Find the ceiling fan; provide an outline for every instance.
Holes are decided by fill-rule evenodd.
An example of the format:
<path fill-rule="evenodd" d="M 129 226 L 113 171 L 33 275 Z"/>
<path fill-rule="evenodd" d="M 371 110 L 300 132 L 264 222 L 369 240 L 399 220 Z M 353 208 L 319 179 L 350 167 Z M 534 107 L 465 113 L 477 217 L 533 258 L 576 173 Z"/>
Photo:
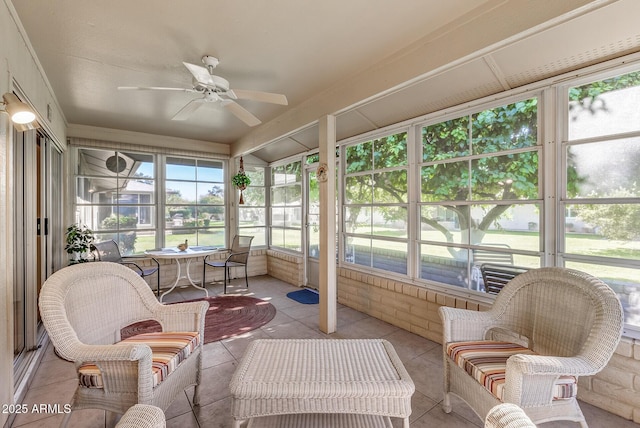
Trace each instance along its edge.
<path fill-rule="evenodd" d="M 282 105 L 288 105 L 286 95 L 258 91 L 235 89 L 231 89 L 228 81 L 222 77 L 214 75 L 213 71 L 220 62 L 216 57 L 203 55 L 202 61 L 206 67 L 184 62 L 183 63 L 192 75 L 193 88 L 147 87 L 136 87 L 120 86 L 117 90 L 148 90 L 171 91 L 192 92 L 202 94 L 202 97 L 191 100 L 173 116 L 171 120 L 185 120 L 205 103 L 219 103 L 237 117 L 249 126 L 255 126 L 261 123 L 259 119 L 234 100 L 243 99 Z"/>

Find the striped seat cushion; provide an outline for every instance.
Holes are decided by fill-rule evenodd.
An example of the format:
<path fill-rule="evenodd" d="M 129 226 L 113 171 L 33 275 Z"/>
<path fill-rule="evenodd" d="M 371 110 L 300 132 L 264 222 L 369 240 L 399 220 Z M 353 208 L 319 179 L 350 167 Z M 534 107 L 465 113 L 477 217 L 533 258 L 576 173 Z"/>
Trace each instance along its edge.
<path fill-rule="evenodd" d="M 119 342 L 120 344 L 127 343 L 141 343 L 146 344 L 151 348 L 152 354 L 153 386 L 154 387 L 164 380 L 170 373 L 196 349 L 200 341 L 198 332 L 156 332 L 136 335 Z M 98 367 L 92 363 L 85 363 L 78 369 L 80 385 L 89 388 L 103 388 L 103 382 L 101 373 Z"/>
<path fill-rule="evenodd" d="M 453 361 L 481 384 L 496 397 L 502 401 L 506 374 L 506 364 L 509 357 L 516 354 L 526 354 L 535 355 L 536 353 L 529 349 L 513 343 L 496 341 L 471 341 L 467 342 L 455 342 L 447 344 L 447 354 Z M 572 376 L 561 376 L 556 382 L 553 396 L 553 400 L 567 399 L 575 397 L 577 393 L 577 387 L 576 378 Z"/>

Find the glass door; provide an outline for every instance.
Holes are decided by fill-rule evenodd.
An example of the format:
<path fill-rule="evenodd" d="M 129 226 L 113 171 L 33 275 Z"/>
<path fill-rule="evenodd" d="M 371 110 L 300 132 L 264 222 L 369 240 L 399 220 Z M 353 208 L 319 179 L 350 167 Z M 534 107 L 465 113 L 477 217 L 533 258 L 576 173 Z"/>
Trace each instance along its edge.
<path fill-rule="evenodd" d="M 315 169 L 308 169 L 306 178 L 307 188 L 307 195 L 306 232 L 306 240 L 307 246 L 306 251 L 307 255 L 306 260 L 306 268 L 307 286 L 311 288 L 317 289 L 319 285 L 319 244 L 320 240 L 319 221 L 320 211 L 319 188 Z"/>

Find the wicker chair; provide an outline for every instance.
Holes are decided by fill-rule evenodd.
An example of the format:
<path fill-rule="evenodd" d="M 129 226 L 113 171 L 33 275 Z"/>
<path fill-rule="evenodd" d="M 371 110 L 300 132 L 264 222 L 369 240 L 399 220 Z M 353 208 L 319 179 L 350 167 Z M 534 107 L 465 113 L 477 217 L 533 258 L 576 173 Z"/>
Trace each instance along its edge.
<path fill-rule="evenodd" d="M 199 386 L 201 377 L 205 314 L 208 308 L 208 302 L 194 302 L 166 305 L 159 303 L 146 282 L 132 270 L 122 265 L 108 262 L 96 262 L 69 266 L 54 273 L 44 284 L 39 299 L 39 307 L 44 325 L 59 356 L 75 363 L 79 378 L 79 384 L 72 402 L 72 409 L 95 408 L 122 415 L 134 404 L 150 404 L 166 410 L 175 398 L 189 386 L 195 385 L 194 404 L 199 404 Z M 158 320 L 164 332 L 137 336 L 121 341 L 120 330 L 127 325 L 149 319 Z M 67 425 L 70 413 L 63 418 L 62 427 Z M 155 346 L 162 348 L 154 353 Z"/>
<path fill-rule="evenodd" d="M 485 420 L 484 428 L 536 428 L 536 426 L 520 407 L 514 404 L 508 403 L 502 403 L 492 408 L 487 416 Z"/>
<path fill-rule="evenodd" d="M 130 408 L 123 416 L 117 424 L 115 428 L 166 428 L 166 421 L 164 413 L 160 408 L 151 405 L 137 404 Z"/>
<path fill-rule="evenodd" d="M 230 282 L 230 268 L 244 266 L 246 287 L 248 288 L 248 276 L 247 269 L 248 259 L 250 252 L 251 243 L 254 237 L 252 236 L 246 236 L 236 235 L 233 240 L 232 247 L 229 255 L 225 261 L 209 261 L 207 255 L 203 261 L 203 272 L 202 281 L 203 287 L 205 286 L 207 266 L 215 268 L 224 268 L 224 294 L 226 294 L 227 280 L 228 277 Z"/>
<path fill-rule="evenodd" d="M 618 297 L 605 283 L 585 273 L 565 268 L 541 268 L 530 270 L 517 276 L 507 284 L 497 296 L 490 311 L 481 312 L 445 307 L 440 307 L 440 316 L 443 322 L 444 392 L 443 411 L 451 412 L 450 394 L 454 393 L 467 402 L 482 420 L 492 408 L 502 402 L 518 404 L 536 424 L 554 420 L 571 420 L 586 428 L 587 424 L 576 399 L 578 377 L 596 374 L 605 367 L 615 350 L 620 339 L 623 325 L 623 311 Z M 486 364 L 488 358 L 493 365 L 490 369 Z"/>

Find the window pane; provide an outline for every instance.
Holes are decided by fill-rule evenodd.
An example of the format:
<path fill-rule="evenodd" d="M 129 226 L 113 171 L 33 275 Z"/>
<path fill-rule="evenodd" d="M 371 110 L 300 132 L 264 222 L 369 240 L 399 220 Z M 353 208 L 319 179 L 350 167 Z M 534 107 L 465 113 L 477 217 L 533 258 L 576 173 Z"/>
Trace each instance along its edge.
<path fill-rule="evenodd" d="M 219 183 L 223 182 L 223 165 L 221 161 L 202 160 L 198 160 L 196 172 L 198 181 L 219 182 Z"/>
<path fill-rule="evenodd" d="M 185 240 L 188 240 L 190 246 L 197 245 L 197 231 L 193 229 L 188 229 L 184 230 L 178 230 L 166 231 L 165 236 L 165 242 L 164 247 L 170 248 L 174 248 L 178 245 L 185 242 Z"/>
<path fill-rule="evenodd" d="M 372 229 L 371 222 L 371 217 L 372 207 L 345 207 L 345 216 L 344 220 L 345 226 L 345 231 L 348 233 L 367 234 L 371 234 Z"/>
<path fill-rule="evenodd" d="M 421 200 L 424 202 L 429 202 L 449 200 L 468 200 L 469 196 L 469 165 L 468 161 L 463 161 L 459 162 L 452 162 L 422 167 L 421 172 Z"/>
<path fill-rule="evenodd" d="M 265 187 L 253 187 L 253 182 L 252 185 L 244 190 L 243 193 L 245 205 L 258 206 L 265 206 L 266 202 L 265 195 Z"/>
<path fill-rule="evenodd" d="M 170 180 L 174 179 L 183 180 L 196 180 L 196 163 L 195 159 L 176 158 L 168 157 L 166 162 L 166 179 Z"/>
<path fill-rule="evenodd" d="M 640 204 L 594 204 L 578 205 L 569 205 L 566 211 L 567 215 L 565 219 L 565 247 L 567 253 L 605 257 L 640 260 L 640 241 L 638 237 L 640 233 Z"/>
<path fill-rule="evenodd" d="M 125 153 L 123 154 L 129 157 L 135 161 L 132 171 L 131 176 L 138 178 L 145 178 L 150 179 L 154 178 L 155 174 L 154 169 L 154 160 L 153 155 L 141 154 L 135 153 Z"/>
<path fill-rule="evenodd" d="M 265 233 L 266 235 L 266 227 L 240 227 L 240 234 L 247 236 L 254 236 L 252 243 L 252 247 L 257 246 L 265 246 L 266 244 Z"/>
<path fill-rule="evenodd" d="M 469 260 L 468 250 L 464 249 L 449 247 L 429 245 L 420 245 L 420 278 L 433 281 L 466 288 L 469 281 L 468 278 L 467 267 Z"/>
<path fill-rule="evenodd" d="M 166 182 L 166 204 L 182 204 L 186 203 L 191 204 L 195 204 L 197 192 L 196 189 L 196 182 L 167 181 Z"/>
<path fill-rule="evenodd" d="M 373 167 L 373 156 L 372 149 L 373 145 L 371 141 L 370 141 L 346 147 L 346 173 L 351 173 L 363 171 L 370 171 Z"/>
<path fill-rule="evenodd" d="M 223 185 L 208 183 L 197 183 L 197 199 L 199 204 L 224 205 L 224 187 Z"/>
<path fill-rule="evenodd" d="M 469 155 L 469 120 L 468 116 L 459 118 L 432 125 L 422 128 L 423 154 L 423 161 L 428 162 Z"/>
<path fill-rule="evenodd" d="M 284 226 L 285 224 L 285 208 L 272 208 L 271 211 L 271 217 L 272 215 L 271 222 L 272 226 Z"/>
<path fill-rule="evenodd" d="M 464 244 L 468 244 L 468 222 L 470 218 L 469 210 L 469 206 L 429 206 L 421 206 L 421 231 L 420 239 L 439 242 L 447 242 Z M 461 233 L 463 228 L 466 233 Z"/>
<path fill-rule="evenodd" d="M 398 238 L 408 238 L 408 224 L 407 209 L 404 207 L 373 207 L 373 227 L 372 234 L 379 236 L 386 236 Z"/>
<path fill-rule="evenodd" d="M 286 205 L 301 205 L 302 199 L 302 187 L 299 183 L 295 185 L 285 186 L 286 192 Z"/>
<path fill-rule="evenodd" d="M 271 245 L 273 246 L 280 247 L 285 248 L 284 229 L 276 228 L 272 228 L 271 231 Z"/>
<path fill-rule="evenodd" d="M 407 190 L 407 170 L 397 170 L 374 174 L 374 203 L 406 203 L 408 199 Z"/>
<path fill-rule="evenodd" d="M 373 195 L 372 188 L 372 179 L 371 175 L 360 175 L 356 176 L 345 177 L 345 202 L 348 204 L 371 204 Z"/>
<path fill-rule="evenodd" d="M 266 225 L 266 208 L 244 207 L 239 208 L 239 223 L 241 227 L 253 225 Z"/>
<path fill-rule="evenodd" d="M 640 130 L 640 72 L 631 73 L 576 87 L 569 88 L 568 134 L 570 140 L 594 137 L 605 135 L 617 134 Z"/>
<path fill-rule="evenodd" d="M 611 141 L 567 146 L 567 196 L 573 198 L 617 198 L 640 197 L 640 182 L 633 178 L 640 176 L 640 138 L 630 138 Z"/>
<path fill-rule="evenodd" d="M 302 235 L 301 230 L 289 229 L 284 229 L 284 247 L 290 250 L 297 251 L 301 251 L 301 243 Z"/>
<path fill-rule="evenodd" d="M 297 161 L 299 162 L 295 162 L 285 165 L 286 177 L 286 184 L 298 183 L 302 181 L 302 177 L 301 162 Z"/>
<path fill-rule="evenodd" d="M 245 172 L 249 177 L 251 181 L 251 186 L 264 186 L 265 182 L 264 178 L 265 176 L 264 172 L 264 168 L 260 167 L 255 167 L 249 166 L 245 168 Z"/>
<path fill-rule="evenodd" d="M 474 154 L 490 153 L 526 147 L 534 147 L 537 143 L 537 98 L 526 100 L 480 112 L 473 115 L 472 122 L 473 150 Z"/>
<path fill-rule="evenodd" d="M 371 239 L 362 238 L 346 237 L 345 242 L 345 261 L 352 263 L 369 267 L 371 266 Z"/>
<path fill-rule="evenodd" d="M 301 215 L 302 209 L 299 207 L 291 207 L 289 208 L 284 208 L 285 227 L 301 227 Z"/>
<path fill-rule="evenodd" d="M 372 267 L 402 274 L 407 274 L 407 242 L 396 242 L 371 239 L 372 263 Z"/>
<path fill-rule="evenodd" d="M 505 245 L 509 248 L 540 252 L 540 238 L 539 234 L 540 214 L 539 204 L 522 204 L 520 205 L 475 205 L 471 207 L 472 224 L 476 225 L 470 230 L 471 243 L 485 245 L 487 243 Z"/>
<path fill-rule="evenodd" d="M 286 199 L 286 188 L 284 187 L 276 187 L 271 189 L 271 205 L 274 206 L 285 205 Z"/>
<path fill-rule="evenodd" d="M 224 229 L 216 228 L 205 228 L 197 230 L 197 241 L 192 245 L 190 240 L 190 245 L 209 246 L 225 247 L 225 233 Z"/>
<path fill-rule="evenodd" d="M 373 148 L 374 164 L 375 169 L 391 168 L 406 165 L 407 163 L 407 134 L 404 132 L 398 134 L 392 135 L 382 138 L 373 141 L 374 149 Z"/>
<path fill-rule="evenodd" d="M 481 158 L 472 161 L 472 196 L 473 200 L 538 199 L 538 151 Z"/>
<path fill-rule="evenodd" d="M 569 268 L 580 270 L 596 277 L 608 284 L 617 294 L 622 304 L 625 316 L 625 322 L 635 328 L 640 330 L 640 313 L 637 309 L 640 304 L 640 270 L 632 268 L 625 268 L 617 266 L 609 266 L 592 263 L 583 263 L 570 261 L 566 261 L 565 266 Z"/>

